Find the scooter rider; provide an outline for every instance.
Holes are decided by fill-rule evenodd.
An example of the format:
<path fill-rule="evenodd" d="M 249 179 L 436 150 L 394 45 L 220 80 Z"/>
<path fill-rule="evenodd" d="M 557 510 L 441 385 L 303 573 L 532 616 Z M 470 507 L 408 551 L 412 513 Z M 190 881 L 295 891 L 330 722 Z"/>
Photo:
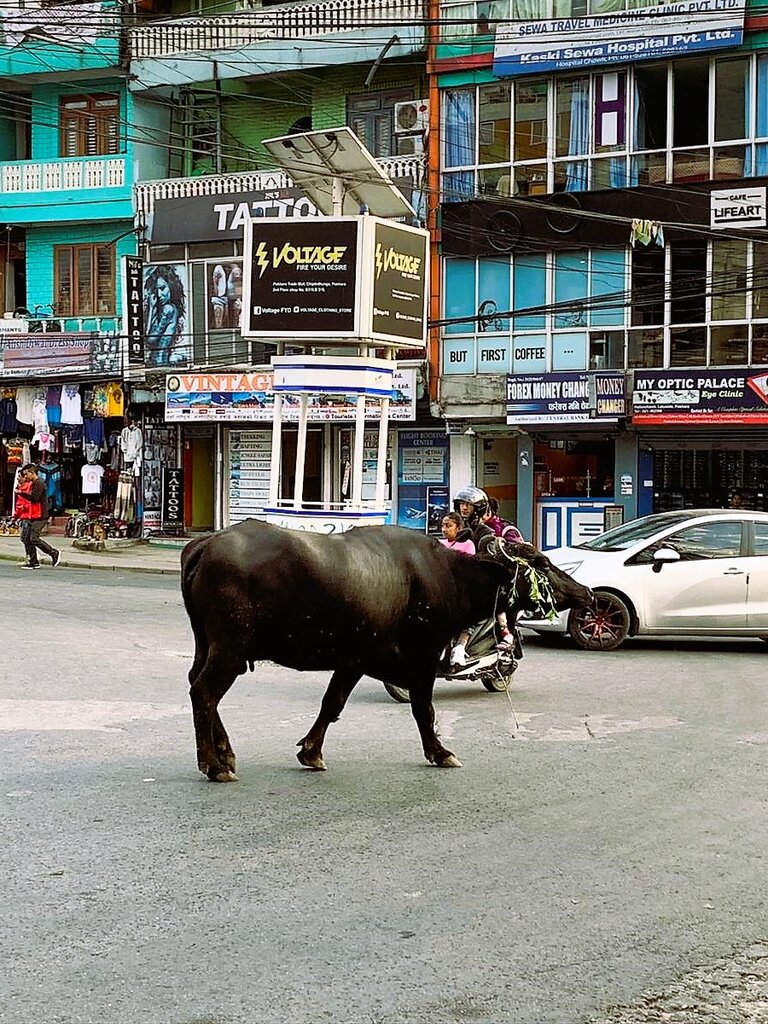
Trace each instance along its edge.
<path fill-rule="evenodd" d="M 453 508 L 462 518 L 466 526 L 470 530 L 477 554 L 483 554 L 487 549 L 489 542 L 496 539 L 496 532 L 482 521 L 489 511 L 489 498 L 483 489 L 472 486 L 468 486 L 458 491 L 453 500 Z M 459 636 L 451 652 L 450 661 L 452 665 L 466 665 L 466 644 L 469 638 L 469 631 L 463 631 Z M 500 611 L 495 615 L 501 637 L 501 644 L 515 648 L 515 639 L 509 628 L 505 611 Z"/>

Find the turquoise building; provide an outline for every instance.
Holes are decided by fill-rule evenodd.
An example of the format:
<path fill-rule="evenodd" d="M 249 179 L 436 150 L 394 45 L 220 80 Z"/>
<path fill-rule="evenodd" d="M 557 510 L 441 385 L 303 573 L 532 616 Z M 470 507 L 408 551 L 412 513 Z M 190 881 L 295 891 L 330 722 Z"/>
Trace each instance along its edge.
<path fill-rule="evenodd" d="M 36 318 L 54 317 L 65 330 L 113 330 L 119 329 L 121 256 L 136 252 L 132 195 L 136 180 L 164 176 L 167 168 L 167 147 L 155 145 L 168 129 L 167 108 L 135 98 L 126 88 L 126 73 L 121 61 L 121 15 L 115 3 L 79 3 L 75 19 L 70 5 L 32 9 L 3 7 L 0 17 L 0 85 L 3 97 L 0 116 L 0 294 L 5 314 L 24 307 Z"/>

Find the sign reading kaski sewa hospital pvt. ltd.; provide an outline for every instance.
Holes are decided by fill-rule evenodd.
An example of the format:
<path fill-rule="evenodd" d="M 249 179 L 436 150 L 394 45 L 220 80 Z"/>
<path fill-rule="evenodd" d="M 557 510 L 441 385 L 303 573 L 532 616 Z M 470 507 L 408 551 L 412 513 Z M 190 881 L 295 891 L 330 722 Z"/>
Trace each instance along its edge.
<path fill-rule="evenodd" d="M 369 216 L 354 217 L 327 217 L 297 221 L 255 219 L 246 224 L 245 239 L 242 335 L 246 337 L 297 340 L 331 339 L 353 343 L 370 340 L 413 349 L 426 345 L 428 286 L 428 231 Z"/>
<path fill-rule="evenodd" d="M 514 16 L 510 23 L 499 26 L 496 33 L 493 71 L 500 78 L 651 59 L 655 60 L 737 46 L 742 43 L 746 0 L 679 0 L 679 2 L 658 4 L 584 17 L 540 17 Z"/>

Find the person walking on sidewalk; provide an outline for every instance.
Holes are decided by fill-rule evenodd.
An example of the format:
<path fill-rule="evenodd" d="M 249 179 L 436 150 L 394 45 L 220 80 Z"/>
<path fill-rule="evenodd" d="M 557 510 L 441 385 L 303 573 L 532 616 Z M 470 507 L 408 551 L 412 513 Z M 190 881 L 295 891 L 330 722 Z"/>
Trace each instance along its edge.
<path fill-rule="evenodd" d="M 47 487 L 39 477 L 35 465 L 27 464 L 20 469 L 19 482 L 16 490 L 15 517 L 21 521 L 21 540 L 26 552 L 27 558 L 25 562 L 20 563 L 20 568 L 39 568 L 37 552 L 38 548 L 49 556 L 55 568 L 61 560 L 61 553 L 41 539 L 40 533 L 48 518 Z"/>

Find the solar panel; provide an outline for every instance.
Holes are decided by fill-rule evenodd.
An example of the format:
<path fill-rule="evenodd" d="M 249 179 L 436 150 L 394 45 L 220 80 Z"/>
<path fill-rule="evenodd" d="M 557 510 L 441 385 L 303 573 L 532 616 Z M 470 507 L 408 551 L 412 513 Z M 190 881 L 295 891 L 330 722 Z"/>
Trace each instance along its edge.
<path fill-rule="evenodd" d="M 371 215 L 386 218 L 405 218 L 409 221 L 416 217 L 415 210 L 350 128 L 345 126 L 329 130 L 289 135 L 267 140 L 262 143 L 281 169 L 285 170 L 305 195 L 313 201 L 322 214 L 358 215 L 364 205 Z M 334 210 L 335 201 L 340 205 Z"/>

